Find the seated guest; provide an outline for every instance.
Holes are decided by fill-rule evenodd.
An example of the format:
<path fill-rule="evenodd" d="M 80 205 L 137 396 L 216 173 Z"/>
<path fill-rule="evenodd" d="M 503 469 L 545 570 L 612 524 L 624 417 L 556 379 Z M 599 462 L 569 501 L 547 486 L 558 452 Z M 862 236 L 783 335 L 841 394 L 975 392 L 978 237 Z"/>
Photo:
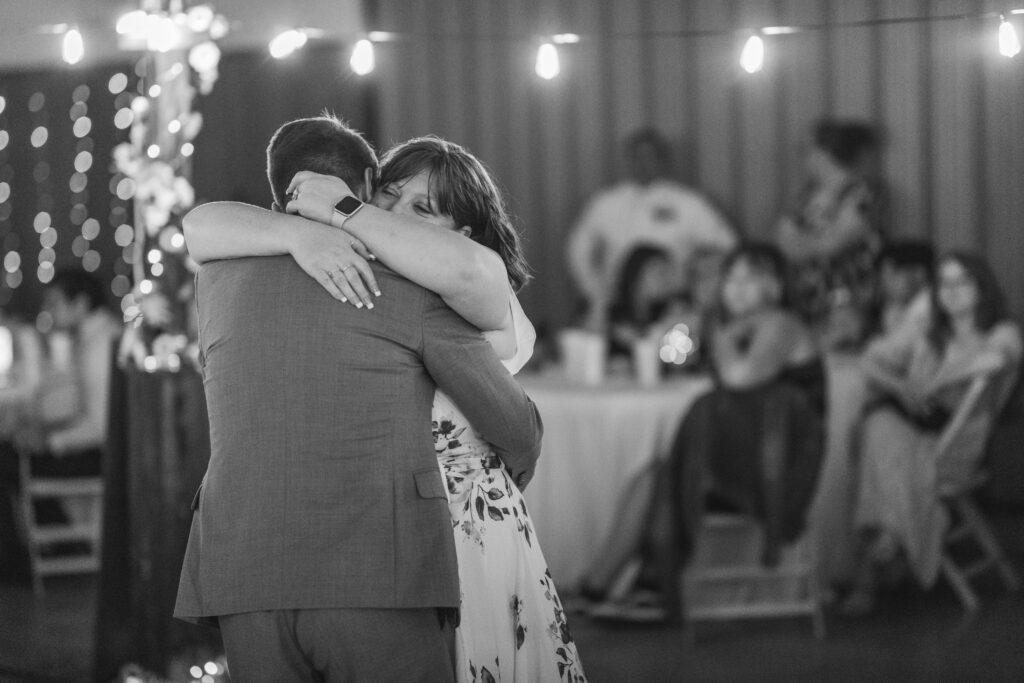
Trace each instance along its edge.
<path fill-rule="evenodd" d="M 44 296 L 44 311 L 51 316 L 53 324 L 48 372 L 42 385 L 37 418 L 43 430 L 43 448 L 46 456 L 33 458 L 33 467 L 39 474 L 76 476 L 100 472 L 100 450 L 106 442 L 110 378 L 113 344 L 123 330 L 120 322 L 105 306 L 104 287 L 97 277 L 83 270 L 64 270 L 57 273 L 47 287 Z"/>
<path fill-rule="evenodd" d="M 855 499 L 854 522 L 860 537 L 856 577 L 853 589 L 841 605 L 842 612 L 854 616 L 872 610 L 880 575 L 903 559 L 919 583 L 926 588 L 934 584 L 940 564 L 943 535 L 949 523 L 936 489 L 949 472 L 966 469 L 950 462 L 936 463 L 933 453 L 941 432 L 975 377 L 994 374 L 1011 378 L 1023 352 L 1020 330 L 1006 318 L 1001 292 L 989 266 L 976 256 L 954 252 L 939 260 L 929 325 L 923 328 L 905 327 L 903 333 L 884 337 L 867 348 L 862 361 L 863 370 L 880 397 L 869 404 L 860 433 L 858 490 Z"/>
<path fill-rule="evenodd" d="M 594 195 L 570 233 L 567 245 L 567 261 L 575 284 L 585 299 L 587 310 L 587 328 L 593 331 L 604 330 L 612 298 L 628 255 L 640 244 L 656 245 L 665 251 L 672 264 L 673 289 L 681 289 L 683 277 L 695 251 L 699 249 L 713 249 L 723 252 L 733 247 L 736 241 L 734 231 L 720 213 L 702 194 L 669 178 L 669 143 L 660 132 L 651 128 L 642 128 L 630 135 L 625 144 L 626 161 L 630 177 Z"/>
<path fill-rule="evenodd" d="M 704 502 L 761 518 L 766 527 L 765 560 L 773 564 L 780 543 L 793 541 L 803 529 L 805 511 L 813 493 L 822 456 L 825 389 L 823 364 L 810 330 L 785 304 L 783 283 L 785 275 L 784 259 L 774 247 L 755 244 L 740 248 L 725 260 L 720 307 L 710 329 L 711 367 L 717 386 L 708 394 L 698 399 L 682 421 L 669 455 L 669 495 L 673 505 L 677 539 L 685 555 L 690 550 Z"/>
<path fill-rule="evenodd" d="M 892 242 L 881 250 L 876 263 L 879 289 L 873 328 L 875 335 L 889 335 L 905 324 L 920 326 L 927 325 L 934 257 L 934 251 L 929 243 L 913 241 Z"/>
<path fill-rule="evenodd" d="M 640 246 L 633 250 L 626 260 L 621 272 L 612 304 L 609 310 L 608 330 L 610 353 L 630 354 L 634 342 L 651 334 L 667 330 L 673 322 L 678 322 L 683 313 L 682 304 L 673 274 L 673 267 L 668 255 L 664 250 L 653 246 Z"/>
<path fill-rule="evenodd" d="M 706 497 L 723 507 L 764 518 L 767 528 L 766 561 L 773 564 L 780 543 L 794 539 L 802 529 L 804 513 L 812 495 L 821 458 L 824 375 L 821 360 L 809 329 L 783 305 L 784 261 L 776 249 L 768 245 L 746 245 L 729 255 L 723 265 L 719 310 L 712 318 L 708 335 L 715 388 L 697 400 L 682 421 L 666 462 L 654 464 L 631 485 L 631 497 L 604 553 L 602 565 L 594 568 L 584 580 L 582 591 L 587 597 L 599 598 L 632 556 L 643 552 L 657 557 L 670 611 L 679 603 L 674 598 L 676 571 L 689 556 Z"/>

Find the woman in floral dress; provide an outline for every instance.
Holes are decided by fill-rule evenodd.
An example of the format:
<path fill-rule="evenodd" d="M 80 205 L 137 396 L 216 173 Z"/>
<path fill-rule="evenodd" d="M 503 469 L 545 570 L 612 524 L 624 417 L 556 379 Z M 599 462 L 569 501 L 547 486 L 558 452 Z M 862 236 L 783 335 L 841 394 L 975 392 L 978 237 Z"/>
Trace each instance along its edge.
<path fill-rule="evenodd" d="M 441 295 L 454 310 L 480 328 L 512 373 L 520 369 L 532 352 L 534 333 L 513 292 L 528 279 L 518 240 L 500 193 L 486 168 L 463 147 L 432 137 L 413 139 L 390 150 L 383 160 L 381 178 L 371 204 L 394 215 L 421 219 L 414 231 L 389 222 L 387 213 L 366 211 L 378 220 L 348 221 L 344 232 L 293 216 L 233 202 L 199 207 L 185 220 L 190 254 L 197 260 L 289 253 L 302 265 L 341 245 L 350 263 L 362 258 L 350 246 L 351 241 L 403 276 Z M 435 448 L 447 482 L 462 594 L 460 622 L 456 632 L 456 676 L 458 681 L 586 681 L 566 617 L 539 545 L 520 488 L 504 467 L 499 454 L 472 427 L 451 400 L 438 391 L 432 413 Z M 326 223 L 337 199 L 351 193 L 339 178 L 303 172 L 291 188 L 300 198 L 290 203 L 287 210 Z M 374 291 L 375 283 L 367 280 L 364 291 Z"/>

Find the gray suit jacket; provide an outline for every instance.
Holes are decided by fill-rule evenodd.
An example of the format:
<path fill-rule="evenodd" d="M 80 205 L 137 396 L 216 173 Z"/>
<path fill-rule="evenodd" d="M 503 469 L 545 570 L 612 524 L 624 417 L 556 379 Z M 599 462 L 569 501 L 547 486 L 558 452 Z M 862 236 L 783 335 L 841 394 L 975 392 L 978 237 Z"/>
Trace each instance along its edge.
<path fill-rule="evenodd" d="M 208 263 L 197 274 L 197 306 L 212 450 L 207 473 L 193 503 L 194 516 L 174 616 L 191 620 L 242 612 L 277 609 L 458 606 L 458 574 L 444 482 L 433 447 L 430 415 L 435 383 L 457 402 L 476 429 L 494 444 L 514 473 L 530 469 L 539 454 L 542 423 L 532 402 L 505 369 L 477 330 L 448 308 L 439 297 L 380 266 L 373 266 L 383 294 L 370 311 L 335 301 L 288 257 L 263 257 Z"/>

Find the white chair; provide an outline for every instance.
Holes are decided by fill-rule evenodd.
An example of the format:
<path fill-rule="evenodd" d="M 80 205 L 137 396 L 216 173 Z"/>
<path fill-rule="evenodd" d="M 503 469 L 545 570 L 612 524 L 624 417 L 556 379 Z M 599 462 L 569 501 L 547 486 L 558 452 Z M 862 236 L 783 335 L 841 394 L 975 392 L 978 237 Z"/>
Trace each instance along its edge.
<path fill-rule="evenodd" d="M 995 570 L 1008 590 L 1015 591 L 1020 587 L 1020 580 L 973 497 L 987 481 L 987 474 L 979 469 L 994 422 L 1010 391 L 1015 373 L 1008 371 L 997 375 L 987 375 L 975 379 L 939 439 L 936 455 L 940 473 L 939 494 L 953 521 L 945 535 L 941 571 L 943 577 L 949 582 L 965 610 L 974 611 L 980 607 L 980 601 L 971 581 L 986 572 Z M 976 552 L 965 560 L 964 552 L 968 544 L 974 544 Z"/>
<path fill-rule="evenodd" d="M 695 548 L 695 556 L 681 578 L 684 619 L 689 622 L 805 616 L 811 619 L 814 634 L 819 640 L 825 637 L 823 601 L 818 579 L 814 545 L 806 535 L 795 542 L 782 548 L 778 564 L 772 567 L 762 566 L 763 530 L 758 521 L 743 515 L 710 513 L 705 515 Z"/>
<path fill-rule="evenodd" d="M 101 553 L 103 480 L 101 476 L 63 477 L 33 476 L 31 462 L 36 455 L 29 448 L 19 447 L 19 464 L 21 491 L 21 515 L 28 554 L 34 592 L 41 596 L 44 592 L 43 579 L 47 576 L 92 573 L 99 570 Z M 77 521 L 73 518 L 66 523 L 39 524 L 35 502 L 48 499 L 79 506 L 79 501 L 89 501 L 86 508 L 89 512 L 86 518 Z"/>

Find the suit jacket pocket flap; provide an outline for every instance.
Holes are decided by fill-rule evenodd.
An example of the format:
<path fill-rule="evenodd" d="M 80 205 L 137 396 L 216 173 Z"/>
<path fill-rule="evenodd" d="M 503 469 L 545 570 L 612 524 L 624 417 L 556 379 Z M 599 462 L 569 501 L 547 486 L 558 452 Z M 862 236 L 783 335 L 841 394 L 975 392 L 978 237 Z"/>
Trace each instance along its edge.
<path fill-rule="evenodd" d="M 417 471 L 413 474 L 419 496 L 423 498 L 446 498 L 446 494 L 445 483 L 439 469 Z"/>

